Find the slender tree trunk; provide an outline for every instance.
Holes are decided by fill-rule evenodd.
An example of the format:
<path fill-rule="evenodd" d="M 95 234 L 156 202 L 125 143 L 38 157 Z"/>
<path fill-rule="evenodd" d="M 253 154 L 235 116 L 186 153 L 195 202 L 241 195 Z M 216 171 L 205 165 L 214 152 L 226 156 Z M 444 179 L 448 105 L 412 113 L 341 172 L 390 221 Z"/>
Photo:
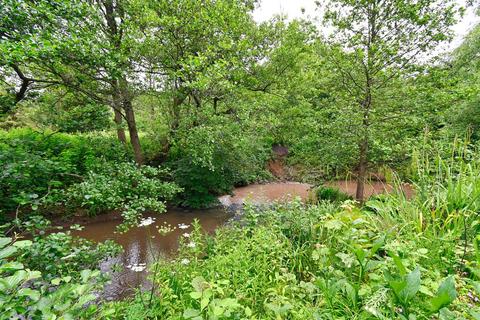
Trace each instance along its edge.
<path fill-rule="evenodd" d="M 213 104 L 214 114 L 217 115 L 218 113 L 218 101 L 221 100 L 217 97 L 214 97 L 213 100 Z"/>
<path fill-rule="evenodd" d="M 113 104 L 112 106 L 114 113 L 114 121 L 116 125 L 117 136 L 120 142 L 122 142 L 126 146 L 127 142 L 125 131 L 123 127 L 122 128 L 123 116 L 120 110 L 122 110 L 122 96 L 119 89 L 119 85 L 117 80 L 113 80 L 112 91 L 112 100 Z"/>
<path fill-rule="evenodd" d="M 117 136 L 119 141 L 126 146 L 127 142 L 125 131 L 122 126 L 122 115 L 118 109 L 116 109 L 117 107 L 114 110 L 114 121 L 116 125 Z"/>
<path fill-rule="evenodd" d="M 143 165 L 144 162 L 142 150 L 137 130 L 135 117 L 131 100 L 125 100 L 123 108 L 124 106 L 126 120 L 128 127 L 130 138 L 130 142 L 132 146 L 134 153 L 135 160 L 138 165 Z"/>
<path fill-rule="evenodd" d="M 33 80 L 26 77 L 17 65 L 13 65 L 12 67 L 17 74 L 18 76 L 21 80 L 21 85 L 20 89 L 15 95 L 15 103 L 17 103 L 24 99 L 26 94 L 29 87 L 33 82 Z"/>
<path fill-rule="evenodd" d="M 194 93 L 192 93 L 192 96 L 195 103 L 196 108 L 195 109 L 195 116 L 193 124 L 194 128 L 195 127 L 199 125 L 199 114 L 201 107 L 201 101 L 199 97 Z"/>
<path fill-rule="evenodd" d="M 367 173 L 368 161 L 368 137 L 364 137 L 359 146 L 359 159 L 358 168 L 357 181 L 356 196 L 356 200 L 362 203 L 364 200 L 364 194 L 365 182 Z"/>
<path fill-rule="evenodd" d="M 185 98 L 180 97 L 175 94 L 173 98 L 172 113 L 172 121 L 170 127 L 170 131 L 171 135 L 178 129 L 180 122 L 180 107 L 183 102 Z"/>
<path fill-rule="evenodd" d="M 356 199 L 363 204 L 364 198 L 365 181 L 367 176 L 368 166 L 369 140 L 370 139 L 369 135 L 370 119 L 369 120 L 370 113 L 370 109 L 372 105 L 372 97 L 371 88 L 372 82 L 367 72 L 367 83 L 365 97 L 361 104 L 361 108 L 363 111 L 362 124 L 362 128 L 363 134 L 359 141 L 359 152 L 358 173 L 357 178 Z"/>

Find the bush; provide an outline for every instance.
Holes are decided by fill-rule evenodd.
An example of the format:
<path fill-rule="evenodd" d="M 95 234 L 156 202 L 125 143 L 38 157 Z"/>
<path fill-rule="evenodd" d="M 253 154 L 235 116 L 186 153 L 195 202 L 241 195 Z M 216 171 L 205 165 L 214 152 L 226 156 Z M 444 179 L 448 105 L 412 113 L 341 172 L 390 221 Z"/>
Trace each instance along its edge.
<path fill-rule="evenodd" d="M 240 128 L 233 126 L 220 127 L 214 126 L 199 126 L 179 134 L 169 154 L 169 166 L 173 169 L 175 180 L 185 191 L 179 200 L 180 205 L 197 208 L 208 207 L 216 202 L 216 196 L 230 192 L 234 186 L 246 184 L 269 177 L 264 167 L 269 155 L 268 149 L 257 139 L 241 134 Z"/>
<path fill-rule="evenodd" d="M 145 166 L 138 167 L 135 163 L 120 163 L 106 162 L 101 163 L 94 167 L 94 170 L 90 171 L 84 181 L 73 185 L 64 192 L 65 204 L 73 208 L 83 208 L 88 210 L 89 214 L 94 215 L 107 210 L 121 210 L 124 218 L 125 225 L 132 225 L 137 223 L 142 212 L 146 210 L 153 210 L 160 213 L 165 211 L 166 207 L 165 201 L 170 200 L 181 190 L 174 182 L 165 182 L 169 177 L 168 171 L 162 169 Z"/>
<path fill-rule="evenodd" d="M 347 194 L 342 192 L 337 188 L 331 187 L 321 186 L 316 188 L 315 192 L 317 200 L 325 200 L 337 202 L 341 202 L 352 199 L 352 197 Z"/>
<path fill-rule="evenodd" d="M 113 161 L 126 161 L 131 157 L 126 149 L 113 138 L 99 136 L 95 137 L 54 133 L 38 133 L 29 128 L 6 131 L 0 131 L 0 183 L 0 210 L 11 211 L 20 206 L 33 205 L 35 209 L 41 199 L 54 190 L 61 189 L 79 181 L 90 169 L 102 159 Z"/>

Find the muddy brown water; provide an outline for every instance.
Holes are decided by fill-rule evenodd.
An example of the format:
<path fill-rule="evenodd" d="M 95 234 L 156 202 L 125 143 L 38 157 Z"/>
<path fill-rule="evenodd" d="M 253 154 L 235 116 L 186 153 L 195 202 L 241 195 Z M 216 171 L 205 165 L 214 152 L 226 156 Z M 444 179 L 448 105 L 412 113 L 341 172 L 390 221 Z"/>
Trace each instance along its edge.
<path fill-rule="evenodd" d="M 192 222 L 197 219 L 205 232 L 211 233 L 219 226 L 225 223 L 232 216 L 222 208 L 188 211 L 177 209 L 172 209 L 165 213 L 145 213 L 144 218 L 155 217 L 155 222 L 147 226 L 131 228 L 127 233 L 117 233 L 116 228 L 122 220 L 100 221 L 85 225 L 82 231 L 74 231 L 73 234 L 96 242 L 108 240 L 113 240 L 121 245 L 124 250 L 120 255 L 104 262 L 100 266 L 101 271 L 112 275 L 110 283 L 106 285 L 101 297 L 108 300 L 117 300 L 130 296 L 138 288 L 149 288 L 147 267 L 158 257 L 170 258 L 178 248 L 179 237 L 192 231 Z M 165 236 L 160 235 L 156 226 L 163 226 L 165 223 L 177 228 Z M 119 266 L 121 271 L 112 272 L 113 266 Z M 146 270 L 140 270 L 144 264 Z M 135 271 L 135 266 L 141 267 Z"/>
<path fill-rule="evenodd" d="M 172 258 L 178 248 L 179 239 L 183 234 L 192 232 L 191 222 L 197 219 L 205 232 L 212 233 L 217 227 L 226 223 L 233 216 L 222 208 L 206 210 L 195 210 L 189 211 L 178 209 L 171 209 L 162 214 L 154 213 L 144 214 L 145 218 L 151 217 L 155 219 L 154 223 L 147 226 L 135 227 L 122 234 L 116 232 L 116 227 L 122 222 L 118 219 L 110 220 L 100 220 L 85 224 L 83 230 L 74 232 L 74 234 L 96 242 L 108 240 L 113 240 L 120 244 L 124 250 L 120 255 L 102 263 L 100 267 L 103 272 L 111 274 L 113 266 L 121 266 L 120 270 L 113 273 L 112 280 L 106 287 L 101 296 L 108 300 L 117 300 L 130 296 L 137 288 L 149 288 L 148 273 L 148 267 L 156 257 Z M 225 207 L 234 206 L 240 206 L 247 202 L 259 204 L 275 201 L 289 201 L 299 196 L 304 202 L 311 197 L 311 185 L 302 183 L 290 182 L 279 182 L 266 184 L 256 184 L 238 188 L 234 190 L 233 194 L 220 197 L 220 201 Z M 365 190 L 366 197 L 380 193 L 392 191 L 392 187 L 380 182 L 374 182 L 366 185 Z M 355 182 L 349 181 L 335 181 L 327 184 L 353 196 L 356 188 Z M 165 223 L 177 228 L 165 236 L 159 234 L 156 227 L 164 225 Z M 413 192 L 410 186 L 406 185 L 403 190 L 409 195 Z"/>

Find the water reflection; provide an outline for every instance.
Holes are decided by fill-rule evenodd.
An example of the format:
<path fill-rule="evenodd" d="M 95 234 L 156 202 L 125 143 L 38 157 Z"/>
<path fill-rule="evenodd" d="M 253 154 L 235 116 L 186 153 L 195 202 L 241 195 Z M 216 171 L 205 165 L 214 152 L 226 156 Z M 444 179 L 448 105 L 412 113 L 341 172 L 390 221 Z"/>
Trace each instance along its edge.
<path fill-rule="evenodd" d="M 151 213 L 145 215 L 146 218 L 151 217 L 156 218 L 154 222 L 146 226 L 132 228 L 128 232 L 121 234 L 116 232 L 116 228 L 120 221 L 111 221 L 97 222 L 86 225 L 83 230 L 73 232 L 74 234 L 97 242 L 111 239 L 123 246 L 124 250 L 122 254 L 101 264 L 102 272 L 111 273 L 113 266 L 120 265 L 122 270 L 114 273 L 110 284 L 105 287 L 103 298 L 110 300 L 121 299 L 132 293 L 136 287 L 148 288 L 147 270 L 140 271 L 144 264 L 146 267 L 159 257 L 166 258 L 170 257 L 178 247 L 178 240 L 181 235 L 192 231 L 191 223 L 197 218 L 205 232 L 213 232 L 216 227 L 226 222 L 230 215 L 222 209 L 215 209 L 196 211 L 170 210 L 166 213 L 162 214 Z M 176 229 L 164 236 L 160 235 L 157 228 L 168 224 Z"/>

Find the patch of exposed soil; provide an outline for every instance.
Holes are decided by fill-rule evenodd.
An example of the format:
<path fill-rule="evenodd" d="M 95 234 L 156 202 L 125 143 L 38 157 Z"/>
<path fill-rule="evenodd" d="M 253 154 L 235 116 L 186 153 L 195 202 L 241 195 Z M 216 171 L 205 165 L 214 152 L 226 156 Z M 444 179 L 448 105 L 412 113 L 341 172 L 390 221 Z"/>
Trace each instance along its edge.
<path fill-rule="evenodd" d="M 267 167 L 271 174 L 275 177 L 281 180 L 287 179 L 286 178 L 286 176 L 285 167 L 282 160 L 280 159 L 273 159 L 268 162 Z"/>
<path fill-rule="evenodd" d="M 285 169 L 285 159 L 289 152 L 288 148 L 284 146 L 280 145 L 274 145 L 272 148 L 273 158 L 267 163 L 267 168 L 275 178 L 283 181 L 289 178 Z"/>

